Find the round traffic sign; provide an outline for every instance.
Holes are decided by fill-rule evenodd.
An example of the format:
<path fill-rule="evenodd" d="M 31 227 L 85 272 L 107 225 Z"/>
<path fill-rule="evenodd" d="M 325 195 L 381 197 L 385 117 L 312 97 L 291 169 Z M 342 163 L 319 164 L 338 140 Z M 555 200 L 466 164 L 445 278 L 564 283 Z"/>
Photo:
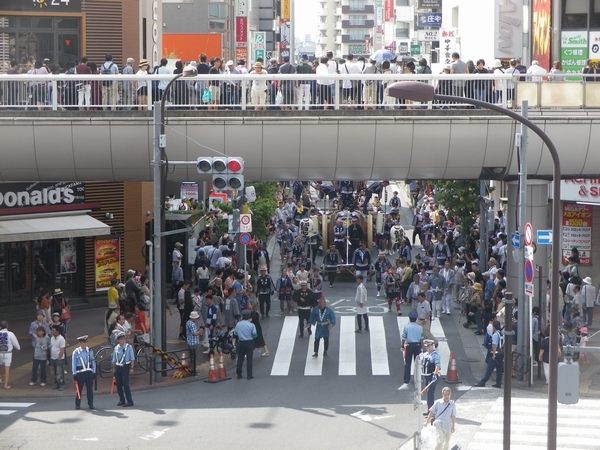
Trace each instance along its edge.
<path fill-rule="evenodd" d="M 524 230 L 524 235 L 525 245 L 530 246 L 532 245 L 533 241 L 533 229 L 531 223 L 527 222 L 525 225 Z"/>
<path fill-rule="evenodd" d="M 239 237 L 241 245 L 246 245 L 251 241 L 251 237 L 250 233 L 244 232 L 245 233 L 240 233 L 240 237 Z"/>
<path fill-rule="evenodd" d="M 243 216 L 242 214 L 240 220 L 242 225 L 249 225 L 251 221 L 251 218 L 249 214 L 244 214 Z"/>
<path fill-rule="evenodd" d="M 534 270 L 533 262 L 529 260 L 525 260 L 524 269 L 524 271 L 525 279 L 527 283 L 531 283 L 533 280 L 535 271 Z"/>

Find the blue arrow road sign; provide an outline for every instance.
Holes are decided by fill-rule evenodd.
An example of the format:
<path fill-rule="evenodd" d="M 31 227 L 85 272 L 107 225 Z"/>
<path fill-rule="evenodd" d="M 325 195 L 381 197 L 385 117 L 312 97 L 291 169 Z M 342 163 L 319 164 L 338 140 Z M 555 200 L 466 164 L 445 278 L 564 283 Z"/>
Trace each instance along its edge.
<path fill-rule="evenodd" d="M 511 233 L 511 246 L 516 248 L 520 248 L 520 237 L 518 233 Z"/>
<path fill-rule="evenodd" d="M 537 238 L 536 240 L 538 245 L 551 245 L 552 243 L 552 230 L 537 230 Z"/>

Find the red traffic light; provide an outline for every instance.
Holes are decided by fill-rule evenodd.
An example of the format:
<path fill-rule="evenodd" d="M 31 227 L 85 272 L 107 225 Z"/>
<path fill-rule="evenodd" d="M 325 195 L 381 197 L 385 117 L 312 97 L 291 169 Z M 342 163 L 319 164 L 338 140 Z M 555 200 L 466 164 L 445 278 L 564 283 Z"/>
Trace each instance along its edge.
<path fill-rule="evenodd" d="M 229 172 L 233 172 L 235 173 L 241 171 L 243 168 L 241 163 L 240 160 L 236 159 L 229 159 L 227 164 L 228 168 L 227 166 Z"/>

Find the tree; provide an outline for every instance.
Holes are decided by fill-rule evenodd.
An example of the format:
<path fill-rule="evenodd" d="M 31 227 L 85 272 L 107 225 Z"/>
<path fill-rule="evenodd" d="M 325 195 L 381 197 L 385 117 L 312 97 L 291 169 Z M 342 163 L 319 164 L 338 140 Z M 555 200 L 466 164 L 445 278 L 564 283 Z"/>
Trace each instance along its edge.
<path fill-rule="evenodd" d="M 450 216 L 454 217 L 455 222 L 462 225 L 464 233 L 471 225 L 475 223 L 476 218 L 480 212 L 479 184 L 479 180 L 455 180 L 451 181 L 445 180 L 432 181 L 432 184 L 435 188 L 436 201 L 446 209 Z"/>
<path fill-rule="evenodd" d="M 248 204 L 248 205 L 252 212 L 253 233 L 257 239 L 265 239 L 268 234 L 268 223 L 273 216 L 277 205 L 276 195 L 277 191 L 277 182 L 256 182 L 251 184 L 254 186 L 256 194 L 256 201 Z"/>

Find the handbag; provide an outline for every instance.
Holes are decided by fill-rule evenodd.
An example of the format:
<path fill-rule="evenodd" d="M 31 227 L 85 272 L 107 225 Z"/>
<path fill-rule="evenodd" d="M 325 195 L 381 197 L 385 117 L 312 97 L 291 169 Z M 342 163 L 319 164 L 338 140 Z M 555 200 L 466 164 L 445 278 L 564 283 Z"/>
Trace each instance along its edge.
<path fill-rule="evenodd" d="M 281 91 L 279 90 L 278 90 L 275 101 L 276 105 L 282 105 L 283 103 L 283 95 Z"/>
<path fill-rule="evenodd" d="M 68 321 L 71 319 L 71 315 L 68 306 L 65 305 L 65 302 L 63 298 L 62 303 L 62 309 L 60 317 L 62 321 Z"/>
<path fill-rule="evenodd" d="M 209 89 L 205 88 L 202 95 L 202 102 L 205 103 L 210 103 L 212 100 L 212 95 Z"/>

